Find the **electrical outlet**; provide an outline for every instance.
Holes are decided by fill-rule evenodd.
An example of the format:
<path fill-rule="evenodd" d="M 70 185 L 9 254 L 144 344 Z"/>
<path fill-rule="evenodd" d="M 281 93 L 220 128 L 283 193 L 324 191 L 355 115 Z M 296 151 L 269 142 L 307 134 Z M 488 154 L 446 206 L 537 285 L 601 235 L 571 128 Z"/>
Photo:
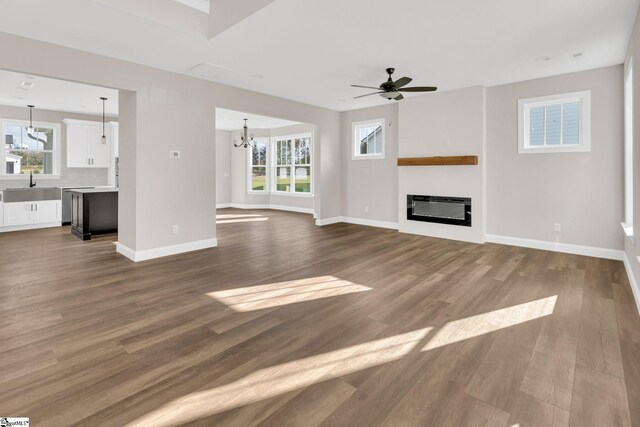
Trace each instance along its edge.
<path fill-rule="evenodd" d="M 173 234 L 178 234 L 179 232 L 179 225 L 173 225 L 172 230 Z"/>
<path fill-rule="evenodd" d="M 181 156 L 180 151 L 176 150 L 171 150 L 170 153 L 170 158 L 175 159 L 180 158 Z"/>
<path fill-rule="evenodd" d="M 554 223 L 554 232 L 561 232 L 561 224 L 559 223 Z"/>
<path fill-rule="evenodd" d="M 368 206 L 364 206 L 364 212 L 368 212 L 369 210 L 369 206 L 367 205 Z"/>

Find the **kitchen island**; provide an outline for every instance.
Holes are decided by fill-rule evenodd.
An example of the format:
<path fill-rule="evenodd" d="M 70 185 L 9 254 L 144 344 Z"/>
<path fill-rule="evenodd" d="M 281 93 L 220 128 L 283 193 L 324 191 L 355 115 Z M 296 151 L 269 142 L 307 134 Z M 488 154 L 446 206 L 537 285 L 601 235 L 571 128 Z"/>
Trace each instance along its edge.
<path fill-rule="evenodd" d="M 99 234 L 113 233 L 117 232 L 118 216 L 118 188 L 93 188 L 91 189 L 75 189 L 67 190 L 71 195 L 72 202 L 71 217 L 71 233 L 82 240 L 90 240 L 92 235 Z"/>

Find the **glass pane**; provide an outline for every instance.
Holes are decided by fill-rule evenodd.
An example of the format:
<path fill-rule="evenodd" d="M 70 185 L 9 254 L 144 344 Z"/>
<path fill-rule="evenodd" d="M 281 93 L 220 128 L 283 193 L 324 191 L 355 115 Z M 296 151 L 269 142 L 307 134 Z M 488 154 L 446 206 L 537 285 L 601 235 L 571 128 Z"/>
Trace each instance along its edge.
<path fill-rule="evenodd" d="M 557 145 L 561 143 L 561 104 L 554 105 L 548 105 L 546 108 L 546 145 Z"/>
<path fill-rule="evenodd" d="M 11 169 L 14 174 L 29 174 L 31 171 L 34 174 L 51 174 L 53 170 L 53 152 L 43 152 L 22 150 L 24 151 L 13 151 L 7 152 L 5 161 L 7 174 Z"/>
<path fill-rule="evenodd" d="M 262 142 L 256 142 L 252 150 L 252 165 L 259 165 L 263 166 L 266 165 L 266 155 L 267 147 L 266 143 Z"/>
<path fill-rule="evenodd" d="M 252 177 L 251 186 L 252 190 L 257 191 L 262 191 L 266 190 L 266 167 L 252 167 Z"/>
<path fill-rule="evenodd" d="M 529 146 L 539 146 L 544 145 L 544 121 L 545 107 L 535 107 L 530 109 L 529 116 Z"/>
<path fill-rule="evenodd" d="M 291 164 L 291 140 L 282 140 L 277 142 L 277 153 L 276 151 L 277 164 L 282 165 L 286 165 Z"/>
<path fill-rule="evenodd" d="M 5 144 L 8 149 L 39 150 L 53 150 L 53 129 L 45 128 L 36 128 L 33 133 L 34 134 L 28 135 L 26 127 L 11 125 L 5 126 Z"/>
<path fill-rule="evenodd" d="M 295 192 L 310 193 L 311 191 L 311 168 L 308 166 L 301 167 L 295 167 Z"/>
<path fill-rule="evenodd" d="M 310 164 L 310 145 L 311 139 L 307 137 L 305 138 L 300 138 L 295 140 L 295 164 Z"/>
<path fill-rule="evenodd" d="M 277 167 L 276 170 L 277 175 L 276 176 L 276 191 L 290 191 L 291 184 L 291 180 L 290 167 Z"/>
<path fill-rule="evenodd" d="M 357 132 L 358 138 L 360 145 L 360 154 L 382 154 L 382 126 L 364 126 L 357 128 Z"/>
<path fill-rule="evenodd" d="M 563 104 L 563 118 L 562 141 L 562 145 L 579 144 L 580 126 L 580 104 L 576 102 L 574 103 L 569 103 Z"/>

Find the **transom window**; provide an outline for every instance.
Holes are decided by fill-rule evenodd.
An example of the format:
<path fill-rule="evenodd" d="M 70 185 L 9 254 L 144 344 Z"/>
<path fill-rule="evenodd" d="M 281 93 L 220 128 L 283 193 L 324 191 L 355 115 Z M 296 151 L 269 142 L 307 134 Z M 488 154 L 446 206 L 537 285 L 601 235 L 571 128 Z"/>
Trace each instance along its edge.
<path fill-rule="evenodd" d="M 6 120 L 2 120 L 2 125 L 4 144 L 1 145 L 0 156 L 4 161 L 4 167 L 0 168 L 0 176 L 6 178 L 24 176 L 31 173 L 44 177 L 48 176 L 52 177 L 59 174 L 58 136 L 60 132 L 60 124 L 34 123 L 34 130 L 30 135 L 27 131 L 29 122 Z"/>
<path fill-rule="evenodd" d="M 359 159 L 384 158 L 385 128 L 385 119 L 378 119 L 370 121 L 353 123 L 353 159 Z"/>
<path fill-rule="evenodd" d="M 580 92 L 519 100 L 519 153 L 536 153 L 590 151 L 590 91 Z"/>

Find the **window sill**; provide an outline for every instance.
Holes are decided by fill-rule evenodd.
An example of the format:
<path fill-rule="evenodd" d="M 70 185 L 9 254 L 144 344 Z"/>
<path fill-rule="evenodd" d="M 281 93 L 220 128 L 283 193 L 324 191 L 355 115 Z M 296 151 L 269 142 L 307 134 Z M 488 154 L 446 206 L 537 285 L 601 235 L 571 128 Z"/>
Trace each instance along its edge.
<path fill-rule="evenodd" d="M 385 155 L 361 155 L 357 156 L 352 156 L 352 160 L 383 160 L 385 159 Z"/>
<path fill-rule="evenodd" d="M 296 197 L 309 198 L 313 197 L 313 193 L 300 193 L 282 192 L 272 191 L 274 192 L 266 191 L 247 191 L 248 196 L 249 195 L 278 196 L 285 196 Z"/>
<path fill-rule="evenodd" d="M 634 240 L 633 230 L 633 226 L 630 225 L 626 223 L 622 222 L 621 225 L 624 232 L 626 236 L 627 237 L 633 240 Z"/>
<path fill-rule="evenodd" d="M 529 147 L 519 147 L 518 154 L 537 154 L 560 153 L 571 153 L 590 152 L 591 150 L 588 145 L 575 145 L 571 146 L 560 146 L 556 147 L 544 146 L 539 148 Z"/>
<path fill-rule="evenodd" d="M 282 192 L 275 191 L 270 193 L 270 195 L 275 196 L 285 196 L 296 197 L 309 198 L 313 197 L 313 193 L 302 193 Z"/>
<path fill-rule="evenodd" d="M 16 175 L 0 175 L 0 180 L 12 180 L 17 181 L 21 180 L 28 181 L 29 179 L 29 175 L 21 174 Z M 43 180 L 51 180 L 60 179 L 60 175 L 34 175 L 33 178 L 34 181 Z"/>

